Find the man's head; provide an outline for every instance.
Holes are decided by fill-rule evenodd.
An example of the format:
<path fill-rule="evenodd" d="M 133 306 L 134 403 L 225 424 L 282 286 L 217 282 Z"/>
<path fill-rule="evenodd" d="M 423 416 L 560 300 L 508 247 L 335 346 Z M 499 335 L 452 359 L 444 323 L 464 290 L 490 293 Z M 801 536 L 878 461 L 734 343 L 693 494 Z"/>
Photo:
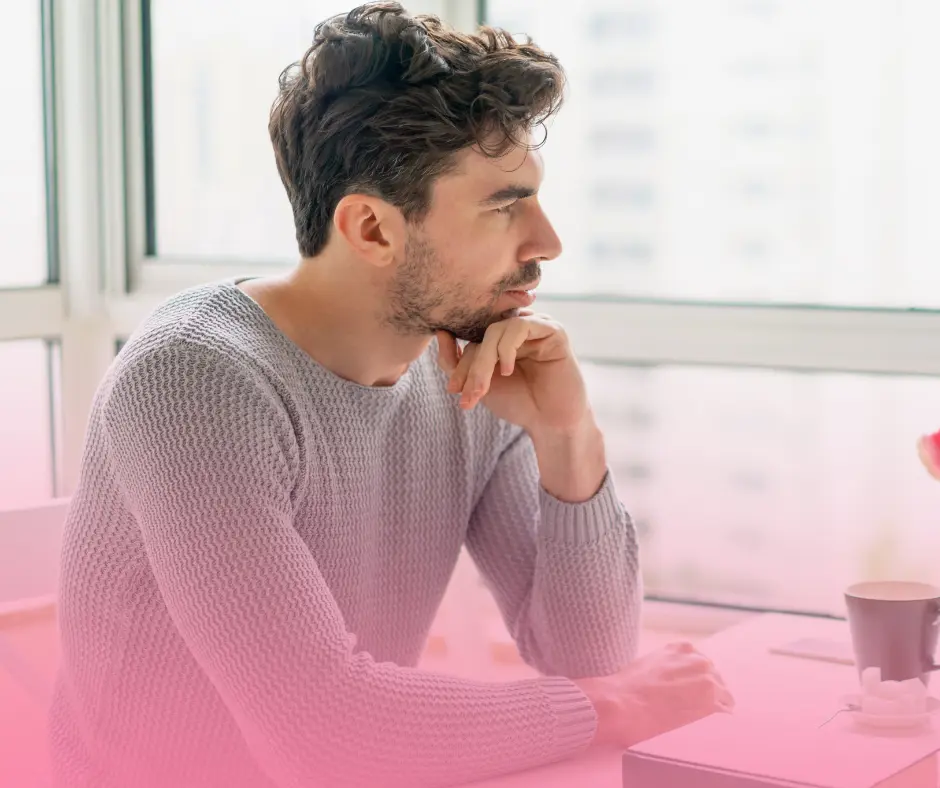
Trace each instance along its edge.
<path fill-rule="evenodd" d="M 540 275 L 539 262 L 558 256 L 561 244 L 535 198 L 543 176 L 534 133 L 561 105 L 564 75 L 556 59 L 530 43 L 519 43 L 503 31 L 485 27 L 473 36 L 456 32 L 430 16 L 409 16 L 397 2 L 368 4 L 318 25 L 313 43 L 301 60 L 282 74 L 280 94 L 272 109 L 270 128 L 278 169 L 293 208 L 299 251 L 304 258 L 315 258 L 332 244 L 341 244 L 372 272 L 385 291 L 384 319 L 406 334 L 426 335 L 443 328 L 460 338 L 479 342 L 487 325 L 526 305 L 525 295 L 508 291 L 534 286 Z"/>

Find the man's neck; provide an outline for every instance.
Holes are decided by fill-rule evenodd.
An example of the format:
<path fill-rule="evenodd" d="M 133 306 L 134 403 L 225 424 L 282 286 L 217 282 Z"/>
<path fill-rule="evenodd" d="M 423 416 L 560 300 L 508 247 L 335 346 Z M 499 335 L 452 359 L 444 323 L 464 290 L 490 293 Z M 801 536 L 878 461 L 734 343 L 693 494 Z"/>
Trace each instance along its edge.
<path fill-rule="evenodd" d="M 352 282 L 335 272 L 335 266 L 323 259 L 305 261 L 288 275 L 253 279 L 241 283 L 239 287 L 257 302 L 279 329 L 302 350 L 318 363 L 340 377 L 367 386 L 392 386 L 426 349 L 431 341 L 430 337 L 400 335 L 382 321 L 381 298 L 374 283 Z"/>

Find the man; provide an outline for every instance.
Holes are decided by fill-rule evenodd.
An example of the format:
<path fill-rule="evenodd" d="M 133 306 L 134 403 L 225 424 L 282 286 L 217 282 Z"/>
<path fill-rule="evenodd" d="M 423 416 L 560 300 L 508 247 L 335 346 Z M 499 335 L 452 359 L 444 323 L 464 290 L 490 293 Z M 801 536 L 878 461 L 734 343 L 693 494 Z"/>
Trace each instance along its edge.
<path fill-rule="evenodd" d="M 117 787 L 452 785 L 547 764 L 607 743 L 620 747 L 732 705 L 708 660 L 682 644 L 636 659 L 642 592 L 634 527 L 619 501 L 576 361 L 562 327 L 531 309 L 543 262 L 558 257 L 561 245 L 537 200 L 543 167 L 531 135 L 561 102 L 563 74 L 554 57 L 495 30 L 459 35 L 431 17 L 412 18 L 396 3 L 378 3 L 325 22 L 298 67 L 285 73 L 269 124 L 277 165 L 293 210 L 301 261 L 289 275 L 215 283 L 185 291 L 160 307 L 134 334 L 97 392 L 80 482 L 68 519 L 61 577 L 62 664 L 52 717 L 54 766 L 61 786 Z M 542 674 L 524 682 L 489 683 L 436 674 L 416 667 L 432 620 L 464 544 L 482 573 L 524 658 Z"/>

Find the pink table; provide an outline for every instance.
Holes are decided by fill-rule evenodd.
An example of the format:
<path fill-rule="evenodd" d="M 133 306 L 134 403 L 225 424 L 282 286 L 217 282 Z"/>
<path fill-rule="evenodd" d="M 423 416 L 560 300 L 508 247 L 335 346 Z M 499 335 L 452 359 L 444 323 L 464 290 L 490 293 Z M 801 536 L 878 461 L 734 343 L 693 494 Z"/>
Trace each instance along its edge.
<path fill-rule="evenodd" d="M 701 642 L 698 648 L 714 661 L 735 697 L 736 713 L 755 718 L 762 716 L 815 728 L 826 722 L 839 708 L 839 696 L 858 691 L 857 674 L 853 666 L 772 654 L 768 649 L 802 637 L 849 640 L 848 626 L 844 621 L 774 614 L 758 614 Z M 599 753 L 516 775 L 474 783 L 473 788 L 542 788 L 621 788 L 621 751 Z M 844 724 L 845 715 L 841 715 L 828 724 Z M 937 736 L 937 732 L 927 732 L 928 736 Z"/>

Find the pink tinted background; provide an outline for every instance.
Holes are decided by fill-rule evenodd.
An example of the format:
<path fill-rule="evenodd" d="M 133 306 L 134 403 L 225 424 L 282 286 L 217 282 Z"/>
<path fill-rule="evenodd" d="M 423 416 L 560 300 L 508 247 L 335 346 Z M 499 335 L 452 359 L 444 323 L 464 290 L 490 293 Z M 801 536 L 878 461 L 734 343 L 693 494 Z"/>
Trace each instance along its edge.
<path fill-rule="evenodd" d="M 621 495 L 640 527 L 646 589 L 651 594 L 748 605 L 842 612 L 841 589 L 859 579 L 886 577 L 937 581 L 940 538 L 933 513 L 940 508 L 940 487 L 920 466 L 913 443 L 921 433 L 933 429 L 940 382 L 925 378 L 899 378 L 745 370 L 668 367 L 642 370 L 584 364 L 593 399 L 606 433 L 610 460 Z M 50 496 L 51 436 L 44 356 L 38 343 L 15 348 L 22 372 L 17 385 L 3 390 L 0 510 L 47 502 Z M 444 602 L 440 629 L 457 633 L 469 650 L 444 657 L 428 656 L 427 668 L 504 680 L 532 674 L 524 667 L 486 664 L 486 639 L 505 644 L 507 637 L 483 589 L 463 586 Z M 58 552 L 55 523 L 41 522 L 26 529 L 0 529 L 0 605 L 53 589 Z M 4 701 L 0 727 L 17 756 L 6 760 L 0 776 L 17 786 L 45 760 L 38 737 L 45 721 L 18 677 L 1 679 Z M 754 660 L 723 657 L 729 682 L 765 688 L 745 691 L 740 713 L 767 713 L 768 694 L 786 715 L 794 697 L 807 697 L 805 673 L 778 659 L 772 674 L 764 673 L 765 648 Z M 58 656 L 54 627 L 47 622 L 5 629 L 18 657 L 47 689 Z M 812 719 L 824 720 L 839 695 L 832 688 L 852 672 L 840 668 L 839 680 L 813 691 Z M 695 609 L 678 614 L 669 637 L 688 626 L 697 642 Z M 476 621 L 465 615 L 470 592 L 485 612 Z M 658 647 L 664 634 L 645 632 L 643 650 Z M 612 761 L 601 759 L 598 768 L 608 774 Z M 551 773 L 565 775 L 567 766 Z"/>

